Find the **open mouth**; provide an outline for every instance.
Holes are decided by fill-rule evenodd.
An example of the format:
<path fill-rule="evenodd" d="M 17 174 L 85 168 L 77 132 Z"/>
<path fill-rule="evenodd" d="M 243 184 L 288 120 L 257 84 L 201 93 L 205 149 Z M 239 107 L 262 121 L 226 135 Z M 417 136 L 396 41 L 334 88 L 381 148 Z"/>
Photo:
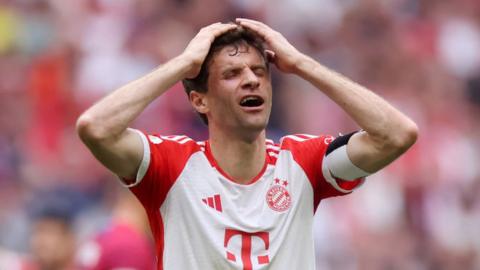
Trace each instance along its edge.
<path fill-rule="evenodd" d="M 240 106 L 245 107 L 257 107 L 263 105 L 264 101 L 263 98 L 262 98 L 258 96 L 245 96 L 240 102 Z"/>

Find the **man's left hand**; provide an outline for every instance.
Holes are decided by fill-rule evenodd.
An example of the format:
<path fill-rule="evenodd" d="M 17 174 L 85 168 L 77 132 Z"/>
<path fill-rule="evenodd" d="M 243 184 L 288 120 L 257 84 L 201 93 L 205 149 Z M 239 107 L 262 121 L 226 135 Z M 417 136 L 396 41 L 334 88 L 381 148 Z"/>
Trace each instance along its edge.
<path fill-rule="evenodd" d="M 241 18 L 237 18 L 236 23 L 243 27 L 252 31 L 256 33 L 264 39 L 267 45 L 272 52 L 267 52 L 272 59 L 274 63 L 280 71 L 287 73 L 295 73 L 297 65 L 298 65 L 301 59 L 305 57 L 305 55 L 301 53 L 292 45 L 288 41 L 282 34 L 272 29 L 268 26 L 261 22 L 253 20 Z"/>

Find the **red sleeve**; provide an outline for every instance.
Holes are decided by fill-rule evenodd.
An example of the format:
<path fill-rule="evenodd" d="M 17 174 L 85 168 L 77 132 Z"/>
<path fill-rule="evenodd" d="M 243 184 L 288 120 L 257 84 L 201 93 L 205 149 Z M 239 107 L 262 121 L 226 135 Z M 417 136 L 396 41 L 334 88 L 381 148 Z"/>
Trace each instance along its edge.
<path fill-rule="evenodd" d="M 182 171 L 191 155 L 200 150 L 200 146 L 194 141 L 186 136 L 170 136 L 148 135 L 141 133 L 142 138 L 144 145 L 144 156 L 137 175 L 136 183 L 130 186 L 132 191 L 147 210 L 155 210 L 159 208 L 163 202 L 168 192 L 175 182 Z"/>
<path fill-rule="evenodd" d="M 357 187 L 362 184 L 364 180 L 363 178 L 350 181 L 345 181 L 340 179 L 334 178 L 328 173 L 328 175 L 322 172 L 323 159 L 325 155 L 328 146 L 335 138 L 331 136 L 315 136 L 303 134 L 298 134 L 296 135 L 290 135 L 283 138 L 282 137 L 281 148 L 290 151 L 295 161 L 303 170 L 307 176 L 314 190 L 314 207 L 316 208 L 321 200 L 328 197 L 345 195 L 350 193 Z M 326 181 L 328 177 L 330 181 Z"/>

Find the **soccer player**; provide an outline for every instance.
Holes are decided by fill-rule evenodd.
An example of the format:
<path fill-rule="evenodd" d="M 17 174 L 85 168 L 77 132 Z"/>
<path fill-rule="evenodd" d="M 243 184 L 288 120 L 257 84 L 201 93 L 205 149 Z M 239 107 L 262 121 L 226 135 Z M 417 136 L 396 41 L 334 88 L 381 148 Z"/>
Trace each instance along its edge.
<path fill-rule="evenodd" d="M 407 117 L 371 91 L 330 70 L 297 50 L 279 33 L 260 22 L 247 19 L 237 19 L 235 23 L 216 23 L 202 28 L 182 53 L 143 77 L 116 90 L 83 113 L 77 121 L 77 130 L 81 138 L 99 161 L 121 178 L 123 183 L 131 189 L 145 207 L 156 243 L 157 269 L 176 269 L 314 269 L 313 216 L 319 201 L 328 197 L 347 194 L 364 182 L 364 177 L 383 168 L 407 150 L 417 139 L 417 126 Z M 280 71 L 295 74 L 310 82 L 347 112 L 363 130 L 335 138 L 330 136 L 301 134 L 285 136 L 278 144 L 267 139 L 265 130 L 271 110 L 272 96 L 269 62 L 273 62 Z M 144 133 L 127 127 L 150 103 L 180 80 L 184 83 L 191 104 L 208 125 L 209 137 L 207 141 L 197 142 L 186 136 L 166 136 Z"/>

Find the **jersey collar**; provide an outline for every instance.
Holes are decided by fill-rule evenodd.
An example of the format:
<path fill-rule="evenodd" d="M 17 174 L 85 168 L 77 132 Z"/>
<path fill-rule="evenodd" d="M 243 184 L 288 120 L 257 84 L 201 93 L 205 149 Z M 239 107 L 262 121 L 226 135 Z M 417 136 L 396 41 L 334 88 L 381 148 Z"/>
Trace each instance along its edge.
<path fill-rule="evenodd" d="M 271 157 L 270 157 L 267 152 L 265 156 L 265 161 L 263 166 L 259 173 L 253 178 L 248 182 L 244 184 L 239 183 L 235 180 L 229 175 L 219 166 L 212 153 L 210 148 L 209 141 L 205 141 L 205 154 L 208 160 L 212 167 L 213 167 L 223 176 L 227 179 L 237 184 L 242 185 L 250 185 L 254 183 L 260 179 L 265 172 L 268 164 L 271 163 Z"/>

